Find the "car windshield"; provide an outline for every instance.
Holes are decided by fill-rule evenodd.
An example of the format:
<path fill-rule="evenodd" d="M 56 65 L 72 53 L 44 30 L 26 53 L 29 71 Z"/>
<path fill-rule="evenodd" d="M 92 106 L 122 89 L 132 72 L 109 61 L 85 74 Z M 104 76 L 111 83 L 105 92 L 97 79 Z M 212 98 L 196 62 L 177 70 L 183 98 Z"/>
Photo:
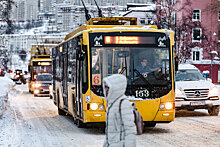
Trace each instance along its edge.
<path fill-rule="evenodd" d="M 36 79 L 36 81 L 52 81 L 52 75 L 38 75 Z"/>
<path fill-rule="evenodd" d="M 199 70 L 188 69 L 186 70 L 178 70 L 176 74 L 176 81 L 194 81 L 205 80 L 205 78 L 204 78 Z"/>

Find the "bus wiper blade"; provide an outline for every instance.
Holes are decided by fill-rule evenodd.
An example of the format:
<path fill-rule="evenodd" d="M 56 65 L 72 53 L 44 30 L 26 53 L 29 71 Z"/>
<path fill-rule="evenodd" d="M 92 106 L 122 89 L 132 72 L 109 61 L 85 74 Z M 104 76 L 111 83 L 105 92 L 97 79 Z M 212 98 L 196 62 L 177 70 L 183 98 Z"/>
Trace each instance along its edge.
<path fill-rule="evenodd" d="M 150 84 L 146 78 L 144 78 L 144 77 L 138 70 L 134 68 L 133 71 L 134 69 L 134 71 L 137 75 L 139 77 L 146 83 L 152 92 L 154 91 L 151 84 Z"/>

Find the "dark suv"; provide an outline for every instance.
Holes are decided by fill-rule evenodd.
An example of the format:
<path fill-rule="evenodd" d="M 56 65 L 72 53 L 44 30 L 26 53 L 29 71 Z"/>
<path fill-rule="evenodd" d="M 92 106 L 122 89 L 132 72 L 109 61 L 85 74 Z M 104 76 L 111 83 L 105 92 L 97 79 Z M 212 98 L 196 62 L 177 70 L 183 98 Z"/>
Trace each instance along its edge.
<path fill-rule="evenodd" d="M 36 80 L 33 87 L 34 87 L 34 96 L 37 96 L 41 94 L 45 94 L 49 95 L 49 87 L 51 86 L 52 82 L 52 75 L 50 74 L 39 74 L 38 76 L 37 74 Z"/>

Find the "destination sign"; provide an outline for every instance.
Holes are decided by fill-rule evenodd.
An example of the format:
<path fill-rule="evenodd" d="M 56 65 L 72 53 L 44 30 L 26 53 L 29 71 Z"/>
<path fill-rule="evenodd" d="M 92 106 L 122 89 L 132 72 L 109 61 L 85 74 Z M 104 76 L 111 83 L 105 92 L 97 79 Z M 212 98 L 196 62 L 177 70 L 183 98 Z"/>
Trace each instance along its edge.
<path fill-rule="evenodd" d="M 41 61 L 37 61 L 39 62 L 33 62 L 33 65 L 36 66 L 50 66 L 51 64 L 51 62 Z"/>
<path fill-rule="evenodd" d="M 155 37 L 139 36 L 105 36 L 104 39 L 105 44 L 156 44 L 156 40 Z"/>

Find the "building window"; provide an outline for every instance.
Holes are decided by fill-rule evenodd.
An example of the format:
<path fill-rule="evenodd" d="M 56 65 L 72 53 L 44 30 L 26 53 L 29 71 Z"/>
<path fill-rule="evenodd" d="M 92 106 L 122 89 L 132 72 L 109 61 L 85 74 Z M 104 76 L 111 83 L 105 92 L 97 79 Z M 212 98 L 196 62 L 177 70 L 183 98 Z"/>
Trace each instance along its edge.
<path fill-rule="evenodd" d="M 220 43 L 220 28 L 218 31 L 218 39 Z"/>
<path fill-rule="evenodd" d="M 199 59 L 200 56 L 200 52 L 198 51 L 193 51 L 193 61 L 199 61 L 200 57 Z"/>
<path fill-rule="evenodd" d="M 193 19 L 191 20 L 196 21 L 200 21 L 201 19 L 201 14 L 200 10 L 193 10 Z"/>
<path fill-rule="evenodd" d="M 202 30 L 199 28 L 193 28 L 192 31 L 192 42 L 201 42 L 201 38 Z"/>
<path fill-rule="evenodd" d="M 220 8 L 219 11 L 218 19 L 220 22 Z"/>
<path fill-rule="evenodd" d="M 196 48 L 192 48 L 191 55 L 192 62 L 193 61 L 200 61 L 202 59 L 203 53 L 203 49 L 198 47 L 194 47 Z"/>

